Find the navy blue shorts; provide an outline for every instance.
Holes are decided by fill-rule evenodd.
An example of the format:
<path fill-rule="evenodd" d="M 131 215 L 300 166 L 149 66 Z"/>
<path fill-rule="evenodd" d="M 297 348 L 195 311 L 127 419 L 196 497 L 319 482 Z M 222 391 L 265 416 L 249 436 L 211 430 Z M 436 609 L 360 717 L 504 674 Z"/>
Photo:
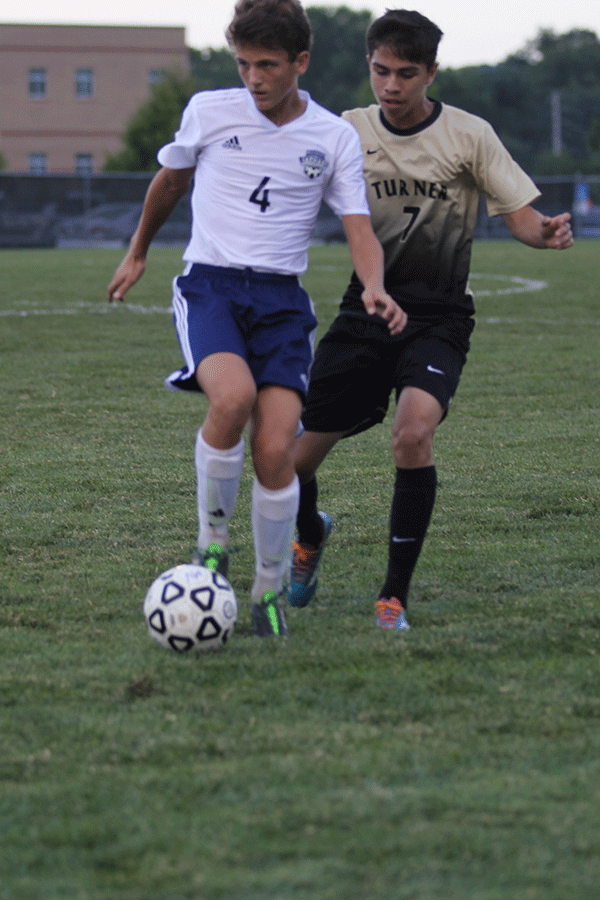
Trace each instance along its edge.
<path fill-rule="evenodd" d="M 312 301 L 295 276 L 197 264 L 193 264 L 173 281 L 173 315 L 185 366 L 168 377 L 165 383 L 168 388 L 200 391 L 195 375 L 198 364 L 209 355 L 219 352 L 235 353 L 247 362 L 257 386 L 276 385 L 292 389 L 305 398 L 313 352 L 314 335 L 317 323 Z"/>
<path fill-rule="evenodd" d="M 361 432 L 383 421 L 387 412 L 390 396 L 394 391 L 397 400 L 402 389 L 408 386 L 418 387 L 435 397 L 445 412 L 457 388 L 469 347 L 474 320 L 467 316 L 452 316 L 427 320 L 411 318 L 401 334 L 391 339 L 383 323 L 379 339 L 370 328 L 368 339 L 364 336 L 365 320 L 340 313 L 317 346 L 302 423 L 306 431 L 321 432 L 347 432 L 347 437 Z"/>

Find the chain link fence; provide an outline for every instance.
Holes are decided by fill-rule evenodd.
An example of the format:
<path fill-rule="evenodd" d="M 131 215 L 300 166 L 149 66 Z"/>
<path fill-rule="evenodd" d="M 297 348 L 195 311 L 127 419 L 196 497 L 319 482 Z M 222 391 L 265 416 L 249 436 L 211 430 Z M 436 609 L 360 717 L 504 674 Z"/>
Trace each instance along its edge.
<path fill-rule="evenodd" d="M 0 247 L 63 247 L 104 245 L 125 246 L 129 241 L 137 224 L 147 189 L 154 173 L 127 173 L 104 175 L 37 175 L 0 173 Z M 180 202 L 167 223 L 161 229 L 155 240 L 166 243 L 186 243 L 190 229 L 190 211 L 189 196 L 185 196 Z"/>
<path fill-rule="evenodd" d="M 127 173 L 78 176 L 74 175 L 37 175 L 0 173 L 0 248 L 103 246 L 126 246 L 137 224 L 152 173 Z M 575 237 L 600 237 L 600 176 L 535 178 L 543 197 L 536 205 L 540 211 L 552 215 L 565 211 L 572 211 Z M 186 195 L 157 234 L 155 243 L 186 244 L 190 230 L 190 201 Z M 317 243 L 345 240 L 340 221 L 324 205 L 313 233 L 313 241 Z M 476 239 L 504 238 L 511 236 L 500 217 L 489 219 L 482 200 L 475 235 Z"/>
<path fill-rule="evenodd" d="M 600 176 L 590 175 L 575 175 L 571 176 L 553 176 L 533 178 L 542 196 L 534 205 L 540 212 L 552 216 L 571 211 L 573 232 L 576 239 L 587 238 L 600 238 Z M 487 217 L 484 200 L 481 199 L 475 238 L 482 239 L 511 238 L 510 232 L 501 217 Z"/>

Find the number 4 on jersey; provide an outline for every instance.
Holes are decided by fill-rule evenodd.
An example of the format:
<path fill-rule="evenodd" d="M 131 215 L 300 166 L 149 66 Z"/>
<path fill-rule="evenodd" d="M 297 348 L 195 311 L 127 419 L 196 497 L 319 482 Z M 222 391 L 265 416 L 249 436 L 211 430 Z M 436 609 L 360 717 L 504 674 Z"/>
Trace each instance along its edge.
<path fill-rule="evenodd" d="M 267 176 L 262 179 L 260 183 L 252 193 L 248 201 L 259 205 L 261 212 L 265 212 L 270 205 L 269 198 L 268 200 L 269 190 L 265 187 L 271 178 Z"/>

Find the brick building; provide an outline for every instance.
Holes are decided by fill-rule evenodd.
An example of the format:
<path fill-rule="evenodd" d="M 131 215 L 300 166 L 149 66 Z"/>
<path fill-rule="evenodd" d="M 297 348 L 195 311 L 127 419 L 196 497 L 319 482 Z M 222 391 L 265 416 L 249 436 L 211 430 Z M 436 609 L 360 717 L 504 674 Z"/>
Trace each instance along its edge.
<path fill-rule="evenodd" d="M 188 74 L 189 64 L 184 28 L 162 27 L 125 27 L 0 24 L 0 153 L 5 164 L 5 171 L 39 173 L 89 173 L 102 171 L 107 156 L 122 150 L 121 135 L 129 119 L 150 95 L 151 86 L 166 69 Z"/>

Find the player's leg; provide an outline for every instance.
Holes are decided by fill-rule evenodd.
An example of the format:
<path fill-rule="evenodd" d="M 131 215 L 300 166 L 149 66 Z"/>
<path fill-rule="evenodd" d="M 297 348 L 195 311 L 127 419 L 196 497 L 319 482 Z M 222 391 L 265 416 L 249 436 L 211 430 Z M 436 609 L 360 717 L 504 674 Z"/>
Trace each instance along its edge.
<path fill-rule="evenodd" d="M 320 565 L 324 550 L 332 529 L 332 521 L 328 513 L 318 510 L 318 485 L 316 475 L 317 469 L 340 438 L 344 436 L 344 432 L 326 433 L 304 431 L 296 441 L 295 456 L 295 464 L 300 483 L 300 493 L 298 513 L 296 522 L 297 530 L 297 539 L 293 542 L 290 568 L 287 586 L 287 599 L 290 604 L 297 607 L 305 607 L 316 593 Z"/>
<path fill-rule="evenodd" d="M 251 413 L 256 396 L 256 383 L 246 360 L 246 339 L 237 319 L 233 301 L 244 285 L 244 273 L 217 267 L 194 264 L 173 280 L 173 300 L 174 322 L 185 365 L 166 379 L 166 386 L 172 389 L 203 391 L 209 403 L 206 419 L 198 434 L 195 451 L 199 528 L 197 560 L 227 575 L 228 523 L 234 508 L 243 460 L 242 433 Z"/>
<path fill-rule="evenodd" d="M 435 501 L 437 478 L 432 452 L 434 433 L 443 415 L 443 408 L 435 397 L 416 387 L 406 387 L 401 392 L 395 416 L 393 430 L 393 447 L 396 475 L 391 507 L 387 574 L 377 605 L 377 620 L 382 627 L 407 628 L 405 613 L 410 582 L 425 539 Z"/>
<path fill-rule="evenodd" d="M 251 373 L 245 361 L 234 353 L 217 353 L 206 357 L 197 367 L 196 376 L 198 383 L 208 400 L 208 412 L 204 423 L 197 436 L 195 452 L 199 528 L 198 543 L 200 562 L 227 575 L 228 525 L 234 511 L 244 459 L 243 430 L 250 417 L 256 396 L 256 387 Z"/>
<path fill-rule="evenodd" d="M 303 431 L 295 443 L 295 466 L 300 482 L 300 500 L 297 520 L 298 540 L 301 544 L 316 546 L 320 545 L 325 536 L 323 519 L 318 510 L 318 488 L 316 474 L 319 467 L 329 453 L 337 443 L 345 434 L 345 432 L 323 432 Z"/>
<path fill-rule="evenodd" d="M 206 443 L 223 451 L 236 445 L 240 440 L 245 427 L 251 417 L 257 394 L 255 381 L 246 361 L 238 354 L 227 352 L 218 352 L 205 357 L 199 364 L 196 370 L 196 378 L 201 389 L 208 399 L 208 411 L 202 427 L 202 433 Z"/>
<path fill-rule="evenodd" d="M 468 317 L 456 317 L 424 327 L 419 327 L 398 361 L 396 378 L 399 394 L 393 429 L 393 450 L 396 473 L 390 518 L 390 531 L 387 574 L 377 605 L 376 621 L 383 627 L 403 629 L 408 627 L 405 614 L 410 583 L 425 539 L 435 502 L 437 477 L 433 456 L 433 441 L 435 432 L 456 391 L 469 347 L 469 341 L 474 322 Z"/>
<path fill-rule="evenodd" d="M 298 508 L 299 484 L 294 465 L 294 445 L 302 404 L 301 397 L 296 391 L 270 384 L 259 391 L 252 418 L 251 441 L 252 458 L 256 475 L 252 493 L 252 520 L 256 561 L 255 577 L 252 589 L 252 614 L 255 633 L 259 636 L 275 635 L 280 637 L 288 633 L 285 618 L 277 600 L 283 592 L 283 584 Z"/>
<path fill-rule="evenodd" d="M 316 593 L 322 556 L 332 528 L 332 522 L 328 514 L 318 509 L 318 488 L 316 472 L 323 460 L 340 439 L 361 432 L 384 419 L 392 386 L 389 362 L 389 340 L 382 344 L 378 339 L 365 340 L 363 323 L 343 314 L 338 316 L 317 347 L 303 419 L 304 431 L 296 443 L 296 469 L 302 484 L 297 524 L 299 537 L 292 546 L 292 560 L 287 593 L 290 604 L 297 607 L 305 607 Z M 380 331 L 385 338 L 385 325 Z"/>

